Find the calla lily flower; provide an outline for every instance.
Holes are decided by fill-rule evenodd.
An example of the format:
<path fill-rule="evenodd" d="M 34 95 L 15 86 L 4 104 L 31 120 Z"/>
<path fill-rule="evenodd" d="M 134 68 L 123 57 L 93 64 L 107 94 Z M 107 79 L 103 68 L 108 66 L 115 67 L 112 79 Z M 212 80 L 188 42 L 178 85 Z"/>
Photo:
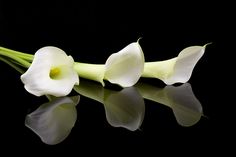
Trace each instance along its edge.
<path fill-rule="evenodd" d="M 88 79 L 94 80 L 100 82 L 104 87 L 104 83 L 103 80 L 107 80 L 113 84 L 117 84 L 123 87 L 128 87 L 132 86 L 138 81 L 141 76 L 143 72 L 144 66 L 144 61 L 145 63 L 143 52 L 138 42 L 139 41 L 132 43 L 127 46 L 118 52 L 111 55 L 110 55 L 105 64 L 105 65 L 94 64 L 78 63 L 75 64 L 74 68 L 78 73 L 81 77 Z"/>
<path fill-rule="evenodd" d="M 201 104 L 197 98 L 195 97 L 190 84 L 189 83 L 181 84 L 183 85 L 177 87 L 173 86 L 167 86 L 164 88 L 159 88 L 152 86 L 148 84 L 140 83 L 139 83 L 135 85 L 135 86 L 144 98 L 147 99 L 160 103 L 167 106 L 171 108 L 173 112 L 178 123 L 182 126 L 188 127 L 194 125 L 200 120 L 202 115 L 203 115 L 203 112 Z"/>
<path fill-rule="evenodd" d="M 72 97 L 67 97 L 55 98 L 51 101 L 42 105 L 37 109 L 33 112 L 27 115 L 25 121 L 25 125 L 39 136 L 43 142 L 50 145 L 54 145 L 59 143 L 63 141 L 70 133 L 72 128 L 74 127 L 77 117 L 76 105 L 78 104 L 79 100 L 79 96 L 76 96 Z"/>
<path fill-rule="evenodd" d="M 203 55 L 205 51 L 205 47 L 208 45 L 203 45 L 205 46 L 194 46 L 188 47 L 181 51 L 177 57 L 167 60 L 155 62 L 149 62 L 145 63 L 144 70 L 142 77 L 155 78 L 162 80 L 165 84 L 170 85 L 176 83 L 183 83 L 187 82 L 190 78 L 193 70 L 198 61 Z"/>
<path fill-rule="evenodd" d="M 24 67 L 29 68 L 21 77 L 22 82 L 25 84 L 25 89 L 29 92 L 37 96 L 45 95 L 47 94 L 57 96 L 64 96 L 70 93 L 71 90 L 75 84 L 78 85 L 79 81 L 77 74 L 81 77 L 92 80 L 100 82 L 104 87 L 104 80 L 107 80 L 113 84 L 117 84 L 123 87 L 129 87 L 134 85 L 138 81 L 142 74 L 144 69 L 144 61 L 145 63 L 143 52 L 138 42 L 138 41 L 130 44 L 118 52 L 110 55 L 106 61 L 105 65 L 101 64 L 91 64 L 75 62 L 71 56 L 67 56 L 64 51 L 58 48 L 54 47 L 44 47 L 39 50 L 33 55 L 1 47 L 0 48 L 0 55 L 2 55 L 10 58 L 20 65 Z"/>
<path fill-rule="evenodd" d="M 94 83 L 85 81 L 81 81 L 79 86 L 75 86 L 74 88 L 79 94 L 97 101 L 103 104 L 105 109 L 106 117 L 107 120 L 110 125 L 114 127 L 122 127 L 132 131 L 138 130 L 141 125 L 142 124 L 145 112 L 145 106 L 143 98 L 141 96 L 137 90 L 133 87 L 129 87 L 124 89 L 120 91 L 114 91 L 106 89 L 99 85 Z"/>
<path fill-rule="evenodd" d="M 79 84 L 79 80 L 78 75 L 74 69 L 73 70 L 74 61 L 72 57 L 71 56 L 67 56 L 65 52 L 62 50 L 58 48 L 50 46 L 46 47 L 44 47 L 40 49 L 35 53 L 33 61 L 31 65 L 27 71 L 22 75 L 21 74 L 21 79 L 24 84 L 25 89 L 30 93 L 37 96 L 47 95 L 53 95 L 58 97 L 61 96 L 65 96 L 69 94 L 73 88 L 74 84 Z"/>
<path fill-rule="evenodd" d="M 191 46 L 181 51 L 177 57 L 167 60 L 156 62 L 149 62 L 145 63 L 143 52 L 138 42 L 138 41 L 130 44 L 118 52 L 110 55 L 105 64 L 93 64 L 74 62 L 72 57 L 67 55 L 60 49 L 53 47 L 44 47 L 36 52 L 35 56 L 1 47 L 0 48 L 0 55 L 10 58 L 24 67 L 29 68 L 26 73 L 21 76 L 22 81 L 25 85 L 25 89 L 31 93 L 38 96 L 48 94 L 58 96 L 64 96 L 69 94 L 74 85 L 80 83 L 77 74 L 81 77 L 100 82 L 104 87 L 104 80 L 108 80 L 109 82 L 120 85 L 122 87 L 130 87 L 137 83 L 140 77 L 158 78 L 168 85 L 176 83 L 184 83 L 188 81 L 196 64 L 203 55 L 207 44 L 203 46 Z M 32 65 L 29 63 L 33 61 Z"/>

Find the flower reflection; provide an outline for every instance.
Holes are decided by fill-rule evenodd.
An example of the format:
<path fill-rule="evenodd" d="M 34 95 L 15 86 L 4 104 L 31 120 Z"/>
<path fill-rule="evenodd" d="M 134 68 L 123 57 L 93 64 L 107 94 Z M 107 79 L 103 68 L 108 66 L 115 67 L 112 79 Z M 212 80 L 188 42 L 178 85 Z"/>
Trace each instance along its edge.
<path fill-rule="evenodd" d="M 107 120 L 110 125 L 114 127 L 122 127 L 132 131 L 139 129 L 144 119 L 145 109 L 144 98 L 166 105 L 172 109 L 178 124 L 187 127 L 196 124 L 200 119 L 202 115 L 202 106 L 193 93 L 190 84 L 186 83 L 180 86 L 167 86 L 164 88 L 160 88 L 149 85 L 150 84 L 139 83 L 134 87 L 125 88 L 119 91 L 110 90 L 90 81 L 81 80 L 80 86 L 75 86 L 74 89 L 80 94 L 86 97 L 96 100 L 104 105 Z M 75 124 L 77 117 L 76 106 L 79 101 L 79 95 L 74 97 L 70 97 L 54 98 L 49 102 L 42 105 L 33 112 L 27 115 L 25 121 L 25 125 L 38 135 L 44 143 L 52 145 L 60 143 L 68 136 Z"/>
<path fill-rule="evenodd" d="M 136 86 L 138 90 L 145 99 L 148 99 L 165 105 L 171 108 L 172 109 L 176 119 L 178 123 L 182 126 L 188 127 L 193 125 L 197 123 L 200 120 L 203 113 L 201 104 L 196 97 L 195 97 L 190 84 L 186 83 L 180 86 L 174 87 L 176 86 L 167 86 L 164 88 L 159 88 L 152 86 L 148 84 L 140 83 L 139 82 Z"/>
<path fill-rule="evenodd" d="M 79 86 L 75 86 L 74 89 L 80 94 L 95 100 L 103 104 L 105 109 L 106 117 L 109 124 L 114 127 L 122 127 L 127 129 L 131 131 L 135 131 L 136 130 L 141 126 L 144 116 L 145 112 L 145 108 L 144 101 L 142 97 L 136 89 L 136 88 L 132 87 L 126 88 L 120 91 L 115 91 L 104 88 L 95 83 L 86 81 L 82 80 L 84 81 L 81 81 Z"/>
<path fill-rule="evenodd" d="M 80 96 L 75 96 L 73 97 L 68 97 L 54 98 L 49 102 L 42 105 L 37 109 L 33 112 L 27 115 L 25 121 L 25 125 L 38 135 L 44 143 L 51 145 L 57 144 L 63 141 L 70 133 L 72 128 L 73 128 L 77 118 L 76 104 L 77 105 L 79 101 Z"/>

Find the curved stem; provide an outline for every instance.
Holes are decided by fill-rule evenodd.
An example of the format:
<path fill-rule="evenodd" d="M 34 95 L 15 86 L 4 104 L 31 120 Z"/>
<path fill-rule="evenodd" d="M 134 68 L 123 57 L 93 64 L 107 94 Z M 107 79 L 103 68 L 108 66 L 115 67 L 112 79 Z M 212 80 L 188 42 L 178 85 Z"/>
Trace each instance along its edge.
<path fill-rule="evenodd" d="M 86 79 L 93 80 L 99 82 L 104 86 L 104 81 L 103 83 L 105 69 L 105 65 L 99 64 L 93 64 L 83 63 L 75 62 L 74 66 L 74 70 L 80 75 L 78 76 Z"/>
<path fill-rule="evenodd" d="M 142 77 L 153 78 L 157 78 L 163 80 L 168 77 L 168 76 L 172 74 L 175 63 L 177 59 L 178 58 L 173 58 L 168 60 L 162 61 L 150 62 L 146 62 L 144 66 L 144 70 L 142 76 Z"/>
<path fill-rule="evenodd" d="M 16 65 L 18 65 L 22 67 L 26 67 L 20 63 L 16 61 L 11 59 L 11 62 Z"/>
<path fill-rule="evenodd" d="M 4 62 L 16 70 L 20 73 L 23 74 L 24 72 L 24 70 L 23 70 L 16 65 L 10 61 L 9 61 L 6 59 L 0 56 L 0 60 Z"/>
<path fill-rule="evenodd" d="M 17 57 L 21 57 L 19 58 L 24 59 L 28 61 L 32 61 L 34 56 L 35 55 L 24 53 L 17 51 L 6 48 L 0 46 L 0 51 L 11 53 L 17 56 Z"/>
<path fill-rule="evenodd" d="M 0 55 L 11 58 L 12 59 L 16 61 L 22 65 L 24 67 L 29 68 L 31 64 L 32 63 L 30 63 L 27 61 L 23 59 L 18 57 L 19 56 L 14 56 L 16 55 L 9 53 L 4 52 L 6 51 L 0 51 Z"/>

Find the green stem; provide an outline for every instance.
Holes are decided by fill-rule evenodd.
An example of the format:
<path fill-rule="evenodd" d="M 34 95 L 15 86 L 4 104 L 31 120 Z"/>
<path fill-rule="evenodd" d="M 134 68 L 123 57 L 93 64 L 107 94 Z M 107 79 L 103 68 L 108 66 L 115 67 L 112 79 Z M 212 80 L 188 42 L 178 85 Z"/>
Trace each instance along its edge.
<path fill-rule="evenodd" d="M 7 53 L 11 53 L 18 57 L 21 57 L 19 58 L 24 59 L 31 62 L 33 60 L 34 56 L 35 55 L 24 53 L 17 51 L 6 48 L 0 46 L 0 51 L 6 52 Z"/>
<path fill-rule="evenodd" d="M 0 56 L 0 60 L 4 62 L 16 70 L 20 73 L 23 74 L 24 72 L 24 70 L 23 70 L 16 65 L 10 61 L 9 61 L 6 59 Z"/>
<path fill-rule="evenodd" d="M 104 86 L 104 81 L 103 83 L 105 69 L 105 65 L 99 64 L 93 64 L 83 63 L 75 62 L 74 67 L 75 71 L 80 75 L 78 76 L 86 79 L 93 80 L 99 82 Z"/>
<path fill-rule="evenodd" d="M 16 61 L 11 59 L 11 62 L 15 64 L 15 65 L 19 65 L 19 66 L 23 67 L 25 66 L 20 63 Z"/>
<path fill-rule="evenodd" d="M 16 61 L 22 65 L 23 67 L 27 68 L 31 67 L 29 66 L 32 64 L 27 61 L 21 58 L 20 58 L 17 56 L 11 53 L 7 53 L 6 51 L 0 51 L 0 55 L 11 58 L 12 59 Z"/>
<path fill-rule="evenodd" d="M 163 61 L 151 62 L 146 62 L 144 66 L 144 70 L 142 76 L 142 77 L 153 78 L 157 78 L 163 80 L 168 77 L 168 76 L 172 74 L 174 66 L 176 62 L 177 58 L 175 58 L 167 60 Z"/>

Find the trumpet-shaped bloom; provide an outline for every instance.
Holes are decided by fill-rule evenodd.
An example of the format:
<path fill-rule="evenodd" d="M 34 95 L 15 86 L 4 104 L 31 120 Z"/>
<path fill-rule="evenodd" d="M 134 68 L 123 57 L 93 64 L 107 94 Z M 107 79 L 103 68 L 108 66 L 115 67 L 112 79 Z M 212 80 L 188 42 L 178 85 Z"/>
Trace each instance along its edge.
<path fill-rule="evenodd" d="M 104 83 L 103 80 L 107 80 L 112 83 L 117 84 L 123 87 L 129 87 L 134 85 L 138 81 L 142 74 L 144 69 L 144 61 L 145 63 L 143 52 L 138 42 L 135 42 L 130 44 L 118 52 L 111 55 L 110 55 L 105 64 L 105 65 L 94 64 L 76 63 L 74 67 L 74 68 L 78 73 L 81 77 L 88 79 L 93 80 L 100 82 L 104 87 Z"/>
<path fill-rule="evenodd" d="M 180 52 L 178 56 L 172 59 L 156 62 L 151 62 L 145 63 L 144 70 L 142 77 L 158 78 L 168 85 L 170 85 L 176 83 L 183 83 L 187 82 L 190 78 L 192 74 L 192 72 L 199 59 L 203 56 L 205 49 L 206 45 L 204 46 L 193 46 L 186 48 Z"/>
<path fill-rule="evenodd" d="M 77 118 L 76 104 L 77 105 L 79 101 L 79 96 L 75 96 L 73 97 L 64 97 L 56 98 L 51 101 L 40 106 L 38 109 L 31 113 L 27 115 L 25 121 L 25 125 L 37 134 L 41 139 L 44 143 L 51 145 L 57 144 L 64 140 L 70 133 L 72 128 L 73 128 Z"/>
<path fill-rule="evenodd" d="M 104 78 L 108 80 L 109 82 L 113 83 L 118 84 L 123 87 L 129 87 L 134 85 L 138 81 L 141 76 L 143 72 L 144 66 L 144 62 L 145 62 L 143 53 L 141 48 L 138 42 L 130 44 L 120 51 L 111 55 L 107 60 L 105 66 L 105 74 Z"/>
<path fill-rule="evenodd" d="M 74 61 L 72 57 L 71 56 L 67 56 L 65 52 L 59 48 L 48 46 L 49 47 L 44 47 L 40 49 L 35 53 L 33 61 L 31 65 L 27 71 L 21 76 L 21 79 L 24 84 L 25 89 L 30 93 L 35 95 L 38 96 L 46 95 L 47 94 L 57 96 L 64 96 L 69 94 L 73 88 L 74 84 L 79 84 L 79 80 L 78 75 L 74 69 L 73 70 Z"/>

